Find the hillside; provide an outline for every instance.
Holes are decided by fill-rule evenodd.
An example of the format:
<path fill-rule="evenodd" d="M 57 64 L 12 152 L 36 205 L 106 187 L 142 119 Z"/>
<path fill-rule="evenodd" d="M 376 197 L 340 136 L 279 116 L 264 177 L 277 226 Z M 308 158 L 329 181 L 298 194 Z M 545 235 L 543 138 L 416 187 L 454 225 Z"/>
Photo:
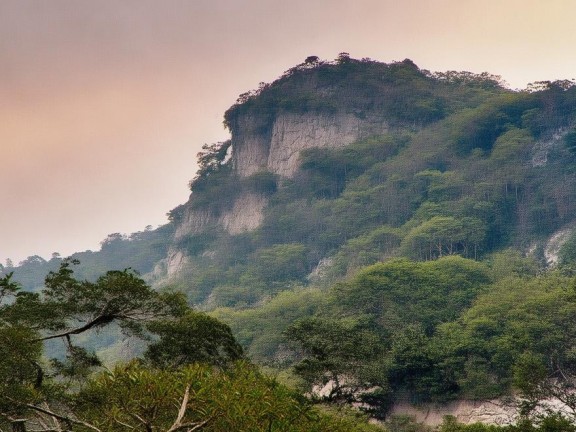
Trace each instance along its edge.
<path fill-rule="evenodd" d="M 172 282 L 180 280 L 194 303 L 207 303 L 207 307 L 251 304 L 289 286 L 309 283 L 312 278 L 334 280 L 387 257 L 402 256 L 417 260 L 428 260 L 455 254 L 476 259 L 509 247 L 532 254 L 544 264 L 548 238 L 572 224 L 576 201 L 572 121 L 576 107 L 575 88 L 566 82 L 542 83 L 528 91 L 514 92 L 502 86 L 498 77 L 461 72 L 433 73 L 421 70 L 409 60 L 391 64 L 352 59 L 344 55 L 332 63 L 310 58 L 270 84 L 262 84 L 259 90 L 243 95 L 225 114 L 225 122 L 232 132 L 232 141 L 207 146 L 201 156 L 205 164 L 191 184 L 191 200 L 169 213 L 176 232 L 168 253 L 167 270 Z"/>
<path fill-rule="evenodd" d="M 232 139 L 204 147 L 199 156 L 200 169 L 192 180 L 190 201 L 170 211 L 167 226 L 124 237 L 115 233 L 103 242 L 101 251 L 75 254 L 83 263 L 78 275 L 89 279 L 104 267 L 135 268 L 159 290 L 177 289 L 186 293 L 189 303 L 227 322 L 251 359 L 283 373 L 291 368 L 306 387 L 322 386 L 345 375 L 348 381 L 327 389 L 329 399 L 348 398 L 359 388 L 379 386 L 371 402 L 375 416 L 384 416 L 392 404 L 401 400 L 416 402 L 495 398 L 519 389 L 540 397 L 560 394 L 558 389 L 545 388 L 528 370 L 551 376 L 576 374 L 572 329 L 576 316 L 573 266 L 576 256 L 576 88 L 571 81 L 539 82 L 522 91 L 510 91 L 496 75 L 461 72 L 430 73 L 409 60 L 386 64 L 367 59 L 355 60 L 344 53 L 330 63 L 311 56 L 270 83 L 241 95 L 223 117 Z M 13 270 L 29 290 L 42 285 L 40 277 L 60 264 L 59 256 L 47 262 L 33 257 Z"/>

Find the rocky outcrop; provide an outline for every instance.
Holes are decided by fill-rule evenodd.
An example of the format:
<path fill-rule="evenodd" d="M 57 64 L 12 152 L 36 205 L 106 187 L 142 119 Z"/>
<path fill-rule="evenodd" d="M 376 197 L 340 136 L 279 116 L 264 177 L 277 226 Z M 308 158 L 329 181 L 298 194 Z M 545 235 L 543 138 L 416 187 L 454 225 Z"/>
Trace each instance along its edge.
<path fill-rule="evenodd" d="M 540 167 L 545 166 L 548 162 L 548 157 L 550 152 L 556 148 L 560 147 L 562 145 L 564 137 L 565 137 L 568 131 L 566 128 L 562 128 L 555 131 L 552 136 L 547 139 L 540 140 L 535 143 L 532 149 L 532 160 L 531 162 L 533 167 Z"/>
<path fill-rule="evenodd" d="M 211 227 L 220 227 L 230 234 L 235 235 L 256 229 L 261 223 L 263 219 L 263 210 L 267 203 L 266 197 L 259 194 L 250 193 L 240 195 L 228 209 L 215 213 L 208 208 L 195 208 L 189 205 L 185 209 L 182 221 L 178 224 L 174 236 L 174 244 L 176 245 L 183 239 L 188 236 L 199 234 Z M 166 263 L 167 276 L 171 276 L 177 273 L 187 264 L 188 260 L 184 251 L 180 250 L 177 246 L 173 246 L 169 251 Z"/>
<path fill-rule="evenodd" d="M 574 231 L 574 226 L 568 226 L 570 227 L 565 227 L 554 233 L 548 240 L 545 246 L 544 250 L 544 254 L 546 261 L 546 266 L 554 267 L 558 265 L 560 256 L 559 258 L 560 251 L 562 247 L 568 240 Z"/>
<path fill-rule="evenodd" d="M 166 260 L 166 276 L 170 277 L 176 274 L 182 270 L 188 262 L 188 259 L 184 253 L 184 252 L 175 247 L 171 247 L 169 251 Z"/>
<path fill-rule="evenodd" d="M 238 199 L 234 203 L 231 209 L 220 216 L 217 223 L 222 226 L 229 233 L 233 235 L 239 234 L 256 229 L 261 223 L 264 217 L 263 210 L 267 203 L 266 197 L 256 194 L 251 193 L 244 194 Z"/>
<path fill-rule="evenodd" d="M 219 226 L 233 235 L 252 230 L 258 227 L 262 221 L 263 217 L 263 210 L 267 202 L 267 198 L 259 194 L 249 193 L 239 195 L 228 209 L 221 210 L 217 213 L 208 208 L 196 208 L 189 206 L 185 209 L 183 219 L 178 225 L 175 231 L 174 238 L 176 242 L 187 236 L 200 233 L 209 227 Z"/>
<path fill-rule="evenodd" d="M 435 427 L 442 424 L 444 416 L 454 416 L 459 423 L 468 424 L 479 422 L 494 425 L 507 425 L 514 424 L 518 417 L 518 412 L 516 407 L 507 404 L 500 400 L 478 401 L 472 401 L 463 400 L 441 405 L 431 404 L 413 405 L 406 403 L 397 403 L 393 407 L 389 415 L 396 416 L 402 415 L 412 417 L 416 422 Z"/>
<path fill-rule="evenodd" d="M 271 121 L 264 122 L 262 119 L 251 116 L 242 117 L 236 121 L 232 131 L 232 159 L 234 168 L 241 177 L 245 177 L 262 170 L 266 170 L 284 177 L 291 177 L 297 170 L 301 151 L 310 148 L 336 148 L 345 146 L 361 139 L 376 135 L 382 135 L 388 131 L 388 124 L 382 117 L 375 114 L 360 116 L 352 113 L 341 112 L 337 113 L 306 113 L 302 114 L 286 113 L 280 113 Z"/>
<path fill-rule="evenodd" d="M 315 147 L 324 148 L 336 148 L 345 146 L 362 139 L 386 133 L 389 127 L 384 118 L 376 113 L 359 115 L 347 112 L 325 113 L 308 113 L 298 114 L 280 112 L 272 119 L 264 114 L 260 115 L 249 113 L 239 116 L 231 127 L 232 137 L 232 164 L 234 171 L 241 179 L 261 171 L 268 171 L 285 178 L 293 177 L 298 168 L 300 155 L 303 150 Z M 177 225 L 174 236 L 175 245 L 185 237 L 198 234 L 210 227 L 219 227 L 233 235 L 253 230 L 259 227 L 263 219 L 263 211 L 267 203 L 267 198 L 261 194 L 251 193 L 240 193 L 233 202 L 216 212 L 209 208 L 198 208 L 192 205 L 194 195 L 184 207 L 183 217 Z M 186 253 L 174 245 L 170 250 L 166 262 L 167 276 L 177 274 L 187 263 Z"/>

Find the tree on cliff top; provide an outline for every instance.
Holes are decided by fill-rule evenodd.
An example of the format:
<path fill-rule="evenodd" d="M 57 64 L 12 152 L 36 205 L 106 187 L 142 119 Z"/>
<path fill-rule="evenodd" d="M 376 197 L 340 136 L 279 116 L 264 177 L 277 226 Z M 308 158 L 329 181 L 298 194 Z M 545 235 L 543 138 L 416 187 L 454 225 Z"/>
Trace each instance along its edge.
<path fill-rule="evenodd" d="M 198 169 L 195 177 L 190 181 L 190 190 L 196 190 L 201 188 L 208 177 L 221 170 L 226 167 L 226 160 L 231 143 L 228 139 L 227 141 L 210 144 L 204 144 L 202 147 L 203 150 L 197 154 L 198 164 Z"/>

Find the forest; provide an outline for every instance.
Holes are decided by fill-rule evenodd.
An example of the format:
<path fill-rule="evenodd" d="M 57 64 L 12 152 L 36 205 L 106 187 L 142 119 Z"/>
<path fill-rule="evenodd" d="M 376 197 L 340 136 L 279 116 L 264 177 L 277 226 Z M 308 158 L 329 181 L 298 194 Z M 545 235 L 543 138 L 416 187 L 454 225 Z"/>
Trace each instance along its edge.
<path fill-rule="evenodd" d="M 110 234 L 98 252 L 80 252 L 67 259 L 31 257 L 17 265 L 2 266 L 0 318 L 1 379 L 3 428 L 15 430 L 186 431 L 198 430 L 279 431 L 427 431 L 433 429 L 389 414 L 398 400 L 416 404 L 513 398 L 518 414 L 515 425 L 463 425 L 448 417 L 438 431 L 576 431 L 576 347 L 573 332 L 576 312 L 576 87 L 572 81 L 537 82 L 522 91 L 511 90 L 495 75 L 453 71 L 437 73 L 422 70 L 409 60 L 386 65 L 369 59 L 356 60 L 343 53 L 331 63 L 312 56 L 271 83 L 245 94 L 225 113 L 225 124 L 233 129 L 241 116 L 261 116 L 263 131 L 278 113 L 333 113 L 345 110 L 361 117 L 375 111 L 386 116 L 391 126 L 388 133 L 369 137 L 340 148 L 311 148 L 301 151 L 298 171 L 289 179 L 264 170 L 240 178 L 227 156 L 232 141 L 207 145 L 199 155 L 199 171 L 190 183 L 191 201 L 170 211 L 168 225 L 130 235 Z M 255 193 L 267 199 L 262 222 L 257 229 L 232 235 L 216 223 L 175 239 L 187 211 L 225 212 L 242 193 Z M 168 250 L 178 250 L 187 257 L 186 267 L 169 279 L 162 272 Z M 552 397 L 563 402 L 563 409 L 550 409 L 545 402 Z M 120 358 L 122 349 L 129 354 L 115 365 L 107 359 Z"/>

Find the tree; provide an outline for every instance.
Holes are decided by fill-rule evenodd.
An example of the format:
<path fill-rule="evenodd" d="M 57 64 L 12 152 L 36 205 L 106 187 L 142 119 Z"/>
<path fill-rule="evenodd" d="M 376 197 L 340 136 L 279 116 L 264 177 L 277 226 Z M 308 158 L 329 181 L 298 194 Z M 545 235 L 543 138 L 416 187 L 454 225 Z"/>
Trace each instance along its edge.
<path fill-rule="evenodd" d="M 254 366 L 240 360 L 243 351 L 235 341 L 228 326 L 204 314 L 193 312 L 182 303 L 182 297 L 155 293 L 130 271 L 108 272 L 95 282 L 79 281 L 73 277 L 70 261 L 63 261 L 59 271 L 48 274 L 43 295 L 23 292 L 9 274 L 0 278 L 0 430 L 48 432 L 123 432 L 127 430 L 146 432 L 221 432 L 235 430 L 262 432 L 276 431 L 295 432 L 356 432 L 378 430 L 368 425 L 318 412 L 303 398 L 258 372 Z M 88 376 L 87 369 L 99 365 L 97 357 L 72 343 L 74 336 L 115 322 L 131 334 L 140 334 L 149 329 L 157 337 L 146 353 L 147 361 L 140 359 Z M 41 359 L 43 341 L 59 338 L 67 340 L 68 356 L 66 361 L 56 360 L 49 366 Z M 61 378 L 77 378 L 74 382 Z"/>
<path fill-rule="evenodd" d="M 220 142 L 208 145 L 207 143 L 202 146 L 203 151 L 197 154 L 198 162 L 198 170 L 195 176 L 190 183 L 190 188 L 194 190 L 201 187 L 208 177 L 219 171 L 224 167 L 229 148 L 231 147 L 231 142 L 229 139 L 228 141 Z"/>
<path fill-rule="evenodd" d="M 319 318 L 307 318 L 296 322 L 287 329 L 285 333 L 288 340 L 296 343 L 302 350 L 304 357 L 295 367 L 295 372 L 299 375 L 312 387 L 322 387 L 329 384 L 329 393 L 323 396 L 329 400 L 353 400 L 359 390 L 377 386 L 386 387 L 386 376 L 382 365 L 378 362 L 381 351 L 382 344 L 377 335 L 365 328 L 357 322 Z"/>
<path fill-rule="evenodd" d="M 160 320 L 150 323 L 147 329 L 161 338 L 150 345 L 144 355 L 155 367 L 174 368 L 187 364 L 200 362 L 220 366 L 224 366 L 243 357 L 242 349 L 233 336 L 229 326 L 203 313 L 188 311 L 185 315 L 175 320 Z"/>
<path fill-rule="evenodd" d="M 435 216 L 411 230 L 402 241 L 402 247 L 405 253 L 411 257 L 419 259 L 429 260 L 439 258 L 445 255 L 461 254 L 466 257 L 470 256 L 475 258 L 477 257 L 478 249 L 484 240 L 486 232 L 486 224 L 480 219 L 469 217 L 458 219 L 453 217 Z"/>
<path fill-rule="evenodd" d="M 321 414 L 300 397 L 279 384 L 274 380 L 259 373 L 255 367 L 244 362 L 238 363 L 228 370 L 219 370 L 205 364 L 193 364 L 174 370 L 149 369 L 136 362 L 101 374 L 90 380 L 78 395 L 74 407 L 93 427 L 92 431 L 111 432 L 139 431 L 186 432 L 198 431 L 207 432 L 226 432 L 235 431 L 268 432 L 272 431 L 285 432 L 365 432 L 382 430 L 359 422 Z M 79 427 L 82 432 L 88 432 L 88 428 Z"/>
<path fill-rule="evenodd" d="M 72 378 L 82 378 L 91 367 L 100 365 L 95 355 L 74 344 L 74 336 L 115 323 L 128 334 L 144 336 L 145 324 L 151 320 L 182 316 L 188 308 L 182 295 L 169 293 L 160 294 L 150 288 L 132 271 L 109 271 L 95 282 L 81 281 L 74 278 L 71 267 L 76 261 L 64 260 L 58 271 L 48 273 L 42 294 L 25 292 L 13 281 L 11 273 L 0 279 L 0 409 L 0 418 L 9 423 L 14 431 L 25 431 L 23 420 L 41 421 L 41 417 L 46 415 L 58 424 L 83 424 L 80 420 L 67 414 L 58 414 L 52 411 L 50 404 L 57 401 L 61 406 L 66 400 L 67 384 L 63 381 L 54 380 L 49 377 L 55 374 Z M 50 368 L 41 359 L 43 341 L 62 338 L 67 348 L 67 361 L 55 360 Z M 38 430 L 50 430 L 45 427 Z"/>

